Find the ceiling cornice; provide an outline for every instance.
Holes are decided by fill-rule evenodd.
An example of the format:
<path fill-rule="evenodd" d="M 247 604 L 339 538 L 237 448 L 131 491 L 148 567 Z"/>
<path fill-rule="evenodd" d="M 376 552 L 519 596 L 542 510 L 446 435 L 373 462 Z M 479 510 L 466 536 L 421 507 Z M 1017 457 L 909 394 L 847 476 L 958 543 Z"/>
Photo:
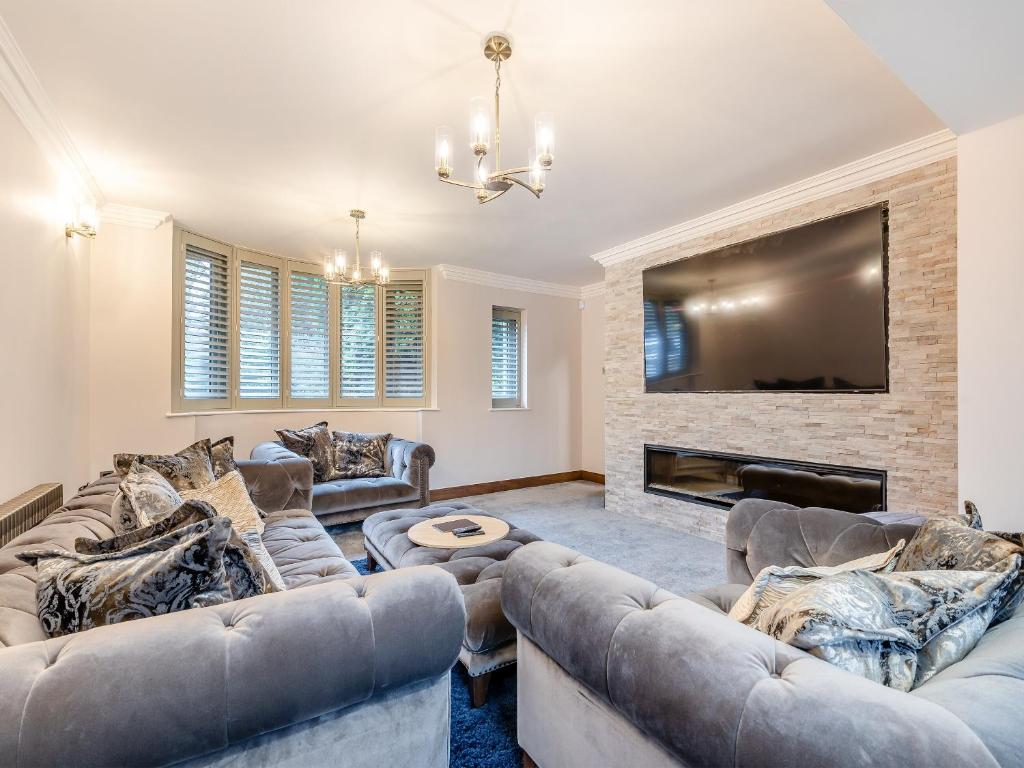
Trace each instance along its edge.
<path fill-rule="evenodd" d="M 492 287 L 577 299 L 583 298 L 580 287 L 528 279 L 448 264 L 441 264 L 437 266 L 444 279 L 476 284 Z"/>
<path fill-rule="evenodd" d="M 585 300 L 586 299 L 603 296 L 605 292 L 605 287 L 603 282 L 599 282 L 583 286 L 580 290 L 580 297 Z"/>
<path fill-rule="evenodd" d="M 100 210 L 100 218 L 102 223 L 147 229 L 154 229 L 169 219 L 170 213 L 118 204 L 109 203 Z"/>
<path fill-rule="evenodd" d="M 0 17 L 0 92 L 40 148 L 43 154 L 69 184 L 75 187 L 74 191 L 79 200 L 92 202 L 98 209 L 106 203 L 103 194 L 59 118 L 56 111 L 6 24 Z"/>
<path fill-rule="evenodd" d="M 869 156 L 761 195 L 597 253 L 590 257 L 605 267 L 673 246 L 734 226 L 750 222 L 811 201 L 850 190 L 933 162 L 954 157 L 957 150 L 956 137 L 950 130 L 943 130 Z"/>

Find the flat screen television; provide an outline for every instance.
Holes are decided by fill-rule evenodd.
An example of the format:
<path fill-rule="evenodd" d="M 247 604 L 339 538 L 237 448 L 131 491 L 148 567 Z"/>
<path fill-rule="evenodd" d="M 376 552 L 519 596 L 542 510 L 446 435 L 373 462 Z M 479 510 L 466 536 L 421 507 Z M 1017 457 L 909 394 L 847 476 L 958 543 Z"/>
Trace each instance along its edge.
<path fill-rule="evenodd" d="M 887 205 L 880 204 L 648 269 L 643 272 L 645 385 L 647 392 L 741 392 L 764 391 L 834 392 L 888 392 L 887 285 Z"/>

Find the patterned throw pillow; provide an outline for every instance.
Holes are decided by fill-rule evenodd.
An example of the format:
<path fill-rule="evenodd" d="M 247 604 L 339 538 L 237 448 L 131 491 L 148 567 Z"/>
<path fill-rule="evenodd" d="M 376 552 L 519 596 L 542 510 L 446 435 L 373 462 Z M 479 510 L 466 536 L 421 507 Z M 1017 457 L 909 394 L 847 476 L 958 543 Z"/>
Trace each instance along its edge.
<path fill-rule="evenodd" d="M 895 546 L 886 552 L 870 555 L 831 567 L 769 566 L 761 570 L 749 587 L 733 606 L 729 613 L 729 617 L 755 627 L 759 615 L 765 610 L 798 589 L 817 580 L 841 573 L 857 570 L 876 572 L 890 572 L 894 570 L 897 560 L 904 548 L 906 541 L 900 540 Z"/>
<path fill-rule="evenodd" d="M 235 530 L 241 532 L 254 527 L 261 534 L 265 525 L 252 501 L 240 472 L 236 470 L 200 489 L 182 491 L 180 495 L 183 500 L 198 500 L 206 502 L 212 506 L 218 514 L 229 518 Z"/>
<path fill-rule="evenodd" d="M 387 475 L 385 467 L 386 448 L 393 435 L 389 433 L 373 434 L 342 432 L 336 431 L 331 434 L 334 447 L 334 466 L 340 478 L 382 477 Z"/>
<path fill-rule="evenodd" d="M 175 489 L 179 491 L 203 487 L 215 479 L 211 456 L 211 445 L 209 439 L 203 439 L 172 455 L 126 454 L 114 454 L 114 469 L 121 477 L 125 476 L 136 459 L 142 464 L 154 469 L 170 482 Z"/>
<path fill-rule="evenodd" d="M 139 528 L 146 527 L 165 517 L 179 507 L 182 500 L 178 493 L 160 473 L 136 460 L 132 465 L 119 487 L 119 493 L 112 507 L 112 525 L 116 533 L 123 533 Z"/>
<path fill-rule="evenodd" d="M 987 532 L 948 518 L 930 518 L 920 527 L 903 552 L 895 568 L 897 572 L 936 570 L 959 571 L 984 571 L 1004 573 L 1015 570 L 1015 577 L 996 616 L 997 622 L 1009 617 L 1024 600 L 1024 575 L 1017 564 L 1024 554 L 1020 533 Z M 969 521 L 980 526 L 981 522 L 976 510 L 972 516 L 969 509 Z"/>
<path fill-rule="evenodd" d="M 327 426 L 328 422 L 324 421 L 304 429 L 298 430 L 281 429 L 276 431 L 285 447 L 301 456 L 308 458 L 313 465 L 314 473 L 314 482 L 319 483 L 335 479 L 339 477 L 334 465 L 333 447 L 330 432 Z"/>
<path fill-rule="evenodd" d="M 234 459 L 234 436 L 227 436 L 211 444 L 211 461 L 215 478 L 220 478 L 232 471 L 237 471 L 238 469 Z"/>
<path fill-rule="evenodd" d="M 105 540 L 95 540 L 80 538 L 75 541 L 75 551 L 80 554 L 93 555 L 118 552 L 164 535 L 185 526 L 218 516 L 216 510 L 204 501 L 190 500 L 184 502 L 172 513 L 158 522 Z M 232 599 L 242 599 L 268 592 L 276 591 L 275 583 L 265 569 L 261 560 L 233 527 L 231 535 L 224 551 L 224 564 L 228 586 Z"/>
<path fill-rule="evenodd" d="M 848 671 L 905 692 L 917 687 L 945 668 L 963 659 L 975 646 L 988 627 L 1016 576 L 1015 570 L 1003 573 L 979 571 L 927 571 L 880 573 L 858 570 L 839 573 L 801 586 L 761 612 L 753 627 Z"/>
<path fill-rule="evenodd" d="M 179 528 L 162 536 L 115 552 L 86 555 L 55 549 L 31 550 L 17 554 L 20 559 L 38 567 L 36 588 L 37 610 L 43 629 L 50 638 L 110 624 L 227 602 L 231 599 L 224 568 L 224 551 L 231 534 L 231 524 L 226 518 L 214 517 Z"/>

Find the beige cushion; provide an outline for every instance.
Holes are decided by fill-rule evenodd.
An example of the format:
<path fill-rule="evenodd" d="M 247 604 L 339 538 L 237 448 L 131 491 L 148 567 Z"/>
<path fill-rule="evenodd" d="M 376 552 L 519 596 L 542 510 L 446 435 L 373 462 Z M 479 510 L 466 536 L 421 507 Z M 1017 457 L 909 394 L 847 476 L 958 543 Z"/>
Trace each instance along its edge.
<path fill-rule="evenodd" d="M 228 517 L 236 531 L 243 533 L 250 529 L 256 529 L 261 535 L 264 529 L 264 524 L 255 505 L 252 501 L 240 472 L 232 471 L 200 489 L 181 491 L 180 495 L 183 500 L 200 500 L 209 503 L 219 515 Z"/>

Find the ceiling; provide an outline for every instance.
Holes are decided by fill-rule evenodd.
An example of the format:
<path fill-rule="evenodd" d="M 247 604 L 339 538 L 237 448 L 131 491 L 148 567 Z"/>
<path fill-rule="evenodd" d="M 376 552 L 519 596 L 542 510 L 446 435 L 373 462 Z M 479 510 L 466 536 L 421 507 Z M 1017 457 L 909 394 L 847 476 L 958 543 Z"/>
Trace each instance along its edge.
<path fill-rule="evenodd" d="M 46 3 L 0 0 L 0 11 L 109 201 L 166 211 L 194 231 L 285 256 L 312 259 L 333 246 L 351 247 L 350 207 L 367 208 L 362 242 L 396 266 L 448 263 L 552 282 L 583 285 L 603 278 L 588 255 L 938 130 L 944 126 L 821 0 L 646 1 L 641 4 L 587 0 L 387 0 L 361 4 L 322 0 L 148 0 L 50 0 Z M 494 71 L 479 51 L 483 37 L 494 29 L 510 32 L 515 52 L 503 71 L 503 154 L 516 162 L 525 155 L 536 111 L 555 113 L 558 148 L 542 201 L 519 189 L 480 207 L 470 191 L 438 184 L 432 168 L 434 126 L 447 123 L 465 138 L 470 97 L 491 93 Z M 469 148 L 454 158 L 457 175 L 468 175 Z"/>
<path fill-rule="evenodd" d="M 1024 29 L 1024 3 L 1019 0 L 991 0 L 968 2 L 961 0 L 902 0 L 898 2 L 875 0 L 828 0 L 829 4 L 892 70 L 956 133 L 965 133 L 1024 113 L 1024 48 L 1020 35 Z"/>

